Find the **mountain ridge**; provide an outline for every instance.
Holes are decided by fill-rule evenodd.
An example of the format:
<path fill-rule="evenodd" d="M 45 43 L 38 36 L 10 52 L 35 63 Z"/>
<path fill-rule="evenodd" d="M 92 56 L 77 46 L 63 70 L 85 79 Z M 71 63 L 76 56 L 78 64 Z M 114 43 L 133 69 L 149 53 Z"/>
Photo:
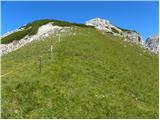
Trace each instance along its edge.
<path fill-rule="evenodd" d="M 94 18 L 85 22 L 85 24 L 71 23 L 70 22 L 48 19 L 37 20 L 30 23 L 24 25 L 18 29 L 15 30 L 7 33 L 2 36 L 1 37 L 1 46 L 0 46 L 2 50 L 1 55 L 12 51 L 13 50 L 6 50 L 10 48 L 7 45 L 13 41 L 13 45 L 14 44 L 16 40 L 17 41 L 27 37 L 29 37 L 33 35 L 37 34 L 39 28 L 44 25 L 47 24 L 51 23 L 54 27 L 55 25 L 63 27 L 67 26 L 72 27 L 70 26 L 88 27 L 93 27 L 101 31 L 110 33 L 116 36 L 123 37 L 121 38 L 125 40 L 123 41 L 126 41 L 138 44 L 139 46 L 144 48 L 154 53 L 158 54 L 159 50 L 158 48 L 159 44 L 159 39 L 155 46 L 152 45 L 152 49 L 151 46 L 142 40 L 142 38 L 139 33 L 134 30 L 129 30 L 115 26 L 110 23 L 110 21 L 104 19 L 98 18 Z M 17 35 L 14 34 L 17 33 Z M 12 47 L 12 45 L 9 46 Z M 5 52 L 6 51 L 8 52 Z"/>

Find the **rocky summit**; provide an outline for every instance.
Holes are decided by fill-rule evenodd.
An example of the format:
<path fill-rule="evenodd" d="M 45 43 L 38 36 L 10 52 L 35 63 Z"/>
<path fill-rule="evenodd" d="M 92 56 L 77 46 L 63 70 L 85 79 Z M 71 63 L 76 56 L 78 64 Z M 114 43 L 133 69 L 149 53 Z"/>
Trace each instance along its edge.
<path fill-rule="evenodd" d="M 155 53 L 159 53 L 159 35 L 155 35 L 148 37 L 146 41 L 146 48 L 151 51 Z"/>
<path fill-rule="evenodd" d="M 116 35 L 121 35 L 122 34 L 122 30 L 114 26 L 107 20 L 98 18 L 93 18 L 95 19 L 92 19 L 86 22 L 86 25 L 91 26 L 93 26 L 98 29 L 104 31 L 114 33 Z"/>
<path fill-rule="evenodd" d="M 115 26 L 110 23 L 110 21 L 103 19 L 99 18 L 95 18 L 93 19 L 92 19 L 86 22 L 85 24 L 89 26 L 93 26 L 98 29 L 102 31 L 108 32 L 113 34 L 114 35 L 122 37 L 124 37 L 125 40 L 131 42 L 138 43 L 136 44 L 141 44 L 143 43 L 143 39 L 142 41 L 140 34 L 135 31 L 123 29 Z"/>

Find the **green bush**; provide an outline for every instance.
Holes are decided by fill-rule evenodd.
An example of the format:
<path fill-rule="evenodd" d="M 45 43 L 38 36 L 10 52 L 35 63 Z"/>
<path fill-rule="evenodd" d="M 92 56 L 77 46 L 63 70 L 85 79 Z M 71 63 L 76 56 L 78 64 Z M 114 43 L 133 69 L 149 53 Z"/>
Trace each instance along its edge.
<path fill-rule="evenodd" d="M 24 30 L 22 31 L 18 31 L 7 36 L 1 39 L 1 43 L 4 44 L 10 43 L 11 42 L 15 40 L 20 40 L 21 39 L 28 34 L 29 30 Z"/>
<path fill-rule="evenodd" d="M 114 33 L 119 33 L 119 31 L 114 28 L 111 28 Z"/>
<path fill-rule="evenodd" d="M 134 32 L 138 33 L 134 30 L 130 30 L 122 28 L 115 26 L 120 29 L 124 32 L 128 32 L 129 33 Z"/>

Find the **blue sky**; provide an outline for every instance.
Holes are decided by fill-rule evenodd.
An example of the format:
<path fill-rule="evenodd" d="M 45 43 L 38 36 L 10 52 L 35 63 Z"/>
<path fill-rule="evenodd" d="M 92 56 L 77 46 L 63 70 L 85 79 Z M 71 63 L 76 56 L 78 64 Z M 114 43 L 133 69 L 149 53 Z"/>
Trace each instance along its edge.
<path fill-rule="evenodd" d="M 58 2 L 54 1 L 42 2 L 35 2 L 31 1 L 25 2 L 16 1 L 12 2 L 3 1 L 1 5 L 2 14 L 1 17 L 2 28 L 1 33 L 2 34 L 15 29 L 25 24 L 34 20 L 40 19 L 47 18 L 62 20 L 73 22 L 82 23 L 92 18 L 98 17 L 109 20 L 111 23 L 117 26 L 128 29 L 135 30 L 140 33 L 141 36 L 145 39 L 149 36 L 154 34 L 158 34 L 158 1 L 140 1 L 142 2 L 136 1 L 127 1 L 119 2 L 113 1 L 89 2 L 84 1 L 78 2 L 79 1 L 66 2 L 62 1 Z"/>

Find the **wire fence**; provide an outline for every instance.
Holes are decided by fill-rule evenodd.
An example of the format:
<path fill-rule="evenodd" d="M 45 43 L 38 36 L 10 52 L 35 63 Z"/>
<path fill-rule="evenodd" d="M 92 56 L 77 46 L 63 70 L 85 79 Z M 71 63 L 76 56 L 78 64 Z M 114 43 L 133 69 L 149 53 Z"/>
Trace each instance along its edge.
<path fill-rule="evenodd" d="M 31 66 L 37 66 L 33 68 L 32 69 L 32 71 L 34 71 L 34 70 L 40 73 L 42 73 L 44 64 L 46 65 L 48 64 L 45 64 L 45 61 L 49 61 L 53 62 L 55 56 L 54 55 L 54 54 L 56 50 L 57 44 L 59 44 L 61 40 L 62 35 L 61 37 L 59 34 L 57 38 L 56 36 L 56 40 L 54 37 L 49 37 L 48 38 L 50 41 L 49 45 L 50 43 L 50 45 L 48 49 L 45 54 L 49 55 L 48 56 L 48 58 L 44 57 L 42 56 L 44 55 L 37 55 L 35 59 L 34 57 L 34 62 L 29 62 L 24 64 L 23 62 L 21 63 L 20 64 L 15 62 L 15 64 L 11 66 L 8 65 L 10 64 L 6 64 L 6 65 L 2 67 L 2 71 L 4 71 L 5 71 L 2 75 L 2 73 L 1 71 L 1 75 L 0 78 L 4 77 L 10 74 L 14 74 L 12 73 L 19 71 L 17 72 L 22 72 L 24 69 L 28 71 L 29 70 L 32 68 L 28 67 Z M 11 68 L 11 71 L 8 71 L 8 68 Z M 54 38 L 54 41 L 53 39 Z M 16 66 L 18 67 L 15 67 Z"/>

